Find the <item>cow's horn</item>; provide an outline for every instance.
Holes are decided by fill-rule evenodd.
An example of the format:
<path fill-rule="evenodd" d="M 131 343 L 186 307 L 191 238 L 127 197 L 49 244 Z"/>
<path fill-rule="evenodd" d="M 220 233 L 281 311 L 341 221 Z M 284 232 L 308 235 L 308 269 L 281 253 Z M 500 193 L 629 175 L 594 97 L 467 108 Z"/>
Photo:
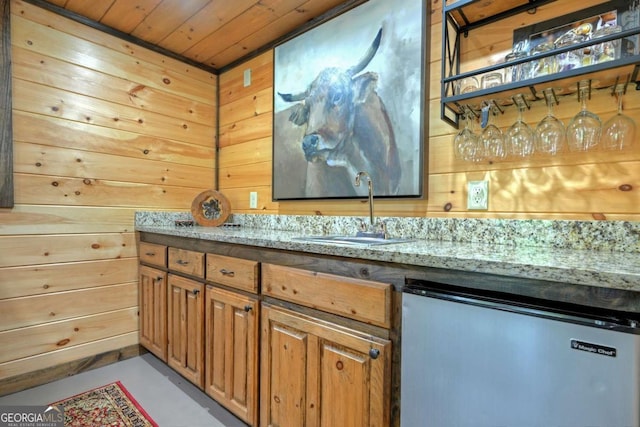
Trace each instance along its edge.
<path fill-rule="evenodd" d="M 364 69 L 374 57 L 379 47 L 381 39 L 382 33 L 382 29 L 381 27 L 375 38 L 364 57 L 362 58 L 358 64 L 350 68 L 349 68 L 348 72 L 350 75 L 354 75 L 358 73 Z"/>
<path fill-rule="evenodd" d="M 294 94 L 286 93 L 285 94 L 278 92 L 278 95 L 286 102 L 295 102 L 304 100 L 308 94 L 307 91 L 305 91 L 298 94 Z"/>

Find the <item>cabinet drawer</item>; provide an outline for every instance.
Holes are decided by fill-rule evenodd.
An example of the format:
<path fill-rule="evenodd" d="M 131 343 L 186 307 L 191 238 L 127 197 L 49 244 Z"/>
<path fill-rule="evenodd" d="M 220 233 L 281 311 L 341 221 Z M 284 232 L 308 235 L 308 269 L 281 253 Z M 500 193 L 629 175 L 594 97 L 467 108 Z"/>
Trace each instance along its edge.
<path fill-rule="evenodd" d="M 202 278 L 204 278 L 204 254 L 199 252 L 191 251 L 177 248 L 169 247 L 168 252 L 168 265 L 170 270 L 183 273 Z"/>
<path fill-rule="evenodd" d="M 390 284 L 328 274 L 269 264 L 262 264 L 262 294 L 347 317 L 367 323 L 388 328 L 391 324 L 391 310 L 392 288 Z"/>
<path fill-rule="evenodd" d="M 206 279 L 221 284 L 254 293 L 258 293 L 258 284 L 259 272 L 258 274 L 259 263 L 255 261 L 231 257 L 212 254 L 206 254 Z"/>
<path fill-rule="evenodd" d="M 167 247 L 163 245 L 154 244 L 145 242 L 140 242 L 139 247 L 139 257 L 140 261 L 162 267 L 166 267 L 167 253 Z"/>

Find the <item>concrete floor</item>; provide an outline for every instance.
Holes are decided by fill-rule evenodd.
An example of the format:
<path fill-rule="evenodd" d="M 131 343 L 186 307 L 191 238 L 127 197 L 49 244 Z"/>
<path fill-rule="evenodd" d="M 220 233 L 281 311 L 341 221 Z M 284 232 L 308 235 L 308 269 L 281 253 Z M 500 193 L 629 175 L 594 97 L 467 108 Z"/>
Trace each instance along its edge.
<path fill-rule="evenodd" d="M 119 380 L 160 427 L 247 427 L 244 423 L 227 411 L 204 393 L 151 354 L 143 355 L 26 390 L 0 398 L 0 406 L 11 405 L 44 405 Z"/>

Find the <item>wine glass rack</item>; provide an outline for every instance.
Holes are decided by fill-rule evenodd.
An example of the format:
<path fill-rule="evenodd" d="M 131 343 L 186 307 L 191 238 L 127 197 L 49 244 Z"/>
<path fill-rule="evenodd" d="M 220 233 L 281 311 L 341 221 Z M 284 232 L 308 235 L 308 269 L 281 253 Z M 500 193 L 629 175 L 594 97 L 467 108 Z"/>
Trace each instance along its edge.
<path fill-rule="evenodd" d="M 473 77 L 477 78 L 491 72 L 505 73 L 505 68 L 540 60 L 544 58 L 640 34 L 640 27 L 627 30 L 564 47 L 502 63 L 480 68 L 470 71 L 460 72 L 460 55 L 462 38 L 466 38 L 473 31 L 511 16 L 524 13 L 534 14 L 538 7 L 557 1 L 555 0 L 502 0 L 492 2 L 488 8 L 485 0 L 458 0 L 454 2 L 448 1 L 443 5 L 441 105 L 441 119 L 458 129 L 459 119 L 466 109 L 479 110 L 483 101 L 490 100 L 502 106 L 511 106 L 513 97 L 524 93 L 528 101 L 545 100 L 544 90 L 553 86 L 556 95 L 566 95 L 575 93 L 581 81 L 594 81 L 593 88 L 617 87 L 621 84 L 634 84 L 640 90 L 640 54 L 630 55 L 604 62 L 587 65 L 565 71 L 524 79 L 466 93 L 455 93 L 455 83 L 465 78 Z M 487 8 L 491 14 L 487 17 Z"/>

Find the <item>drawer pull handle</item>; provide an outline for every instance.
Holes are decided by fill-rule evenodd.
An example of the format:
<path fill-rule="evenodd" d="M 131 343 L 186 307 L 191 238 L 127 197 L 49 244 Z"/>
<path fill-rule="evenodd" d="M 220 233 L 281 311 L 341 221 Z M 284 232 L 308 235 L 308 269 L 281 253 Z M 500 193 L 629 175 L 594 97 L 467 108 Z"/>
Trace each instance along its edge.
<path fill-rule="evenodd" d="M 252 308 L 250 305 L 245 305 L 244 307 L 244 311 L 248 313 L 249 312 L 253 309 Z"/>
<path fill-rule="evenodd" d="M 180 259 L 175 262 L 178 264 L 184 266 L 189 264 L 189 261 L 184 261 Z"/>
<path fill-rule="evenodd" d="M 378 358 L 380 354 L 380 351 L 377 349 L 373 348 L 369 350 L 369 357 L 370 355 L 371 359 L 375 359 L 374 360 Z"/>
<path fill-rule="evenodd" d="M 200 290 L 198 289 L 193 289 L 192 292 L 193 295 L 196 296 L 200 293 Z"/>
<path fill-rule="evenodd" d="M 229 277 L 233 277 L 235 276 L 235 272 L 234 271 L 230 271 L 225 269 L 221 269 L 220 272 L 221 274 Z"/>
<path fill-rule="evenodd" d="M 145 255 L 150 256 L 152 257 L 156 255 L 154 252 L 146 252 Z"/>

